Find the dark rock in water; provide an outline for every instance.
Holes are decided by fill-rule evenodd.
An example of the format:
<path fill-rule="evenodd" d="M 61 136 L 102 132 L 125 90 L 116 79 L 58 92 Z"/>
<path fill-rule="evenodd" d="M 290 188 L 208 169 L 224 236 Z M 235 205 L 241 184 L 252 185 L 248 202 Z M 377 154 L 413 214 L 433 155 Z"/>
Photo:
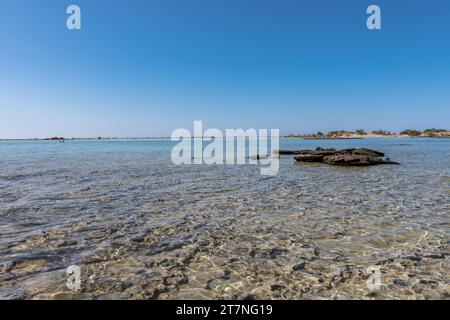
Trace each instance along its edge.
<path fill-rule="evenodd" d="M 180 276 L 178 280 L 178 284 L 182 285 L 183 284 L 187 284 L 189 281 L 188 277 L 184 275 Z"/>
<path fill-rule="evenodd" d="M 287 249 L 273 248 L 272 248 L 270 253 L 269 254 L 269 255 L 271 259 L 275 259 L 282 254 L 288 252 L 288 250 Z"/>
<path fill-rule="evenodd" d="M 248 293 L 249 294 L 245 294 L 243 298 L 243 300 L 254 300 L 256 299 L 255 295 Z"/>
<path fill-rule="evenodd" d="M 308 162 L 322 162 L 324 158 L 325 157 L 333 155 L 337 152 L 336 151 L 328 150 L 317 150 L 308 153 L 304 151 L 301 155 L 297 156 L 296 159 L 297 161 Z"/>
<path fill-rule="evenodd" d="M 297 271 L 304 270 L 306 266 L 305 263 L 299 263 L 301 264 L 297 264 L 293 266 L 293 271 Z"/>
<path fill-rule="evenodd" d="M 228 270 L 224 270 L 224 274 L 219 278 L 226 280 L 232 279 L 231 278 L 231 272 Z"/>
<path fill-rule="evenodd" d="M 131 241 L 139 243 L 141 243 L 145 241 L 145 237 L 143 236 L 139 236 L 131 238 Z"/>
<path fill-rule="evenodd" d="M 425 258 L 436 259 L 445 259 L 445 255 L 439 254 L 433 254 L 425 256 Z"/>
<path fill-rule="evenodd" d="M 254 160 L 264 160 L 269 158 L 269 156 L 267 155 L 260 155 L 259 154 L 249 157 L 249 159 Z"/>
<path fill-rule="evenodd" d="M 378 151 L 365 148 L 359 148 L 357 149 L 350 149 L 354 154 L 361 155 L 365 155 L 383 157 L 386 155 L 383 153 Z"/>
<path fill-rule="evenodd" d="M 276 151 L 277 154 L 282 155 L 296 155 L 301 153 L 301 151 L 289 150 L 280 150 Z"/>
<path fill-rule="evenodd" d="M 276 291 L 282 289 L 284 286 L 277 283 L 273 284 L 271 286 L 271 291 Z"/>
<path fill-rule="evenodd" d="M 323 162 L 327 164 L 333 165 L 350 166 L 369 166 L 383 164 L 397 164 L 392 161 L 383 159 L 375 156 L 364 155 L 348 154 L 340 154 L 324 157 Z"/>
<path fill-rule="evenodd" d="M 341 150 L 318 148 L 315 150 L 308 150 L 298 151 L 299 155 L 295 157 L 296 161 L 303 162 L 326 163 L 324 164 L 343 166 L 370 166 L 384 164 L 399 164 L 389 159 L 390 158 L 383 159 L 380 157 L 384 157 L 384 153 L 378 151 L 365 148 L 353 149 L 345 149 Z"/>
<path fill-rule="evenodd" d="M 324 155 L 331 154 L 337 150 L 333 148 L 326 149 L 328 148 L 323 148 L 319 147 L 315 149 L 317 150 L 291 150 L 281 149 L 275 152 L 280 155 L 308 155 L 312 153 L 314 153 L 318 155 Z"/>
<path fill-rule="evenodd" d="M 401 286 L 406 287 L 408 285 L 407 282 L 401 279 L 395 279 L 394 278 L 393 283 L 399 286 Z"/>
<path fill-rule="evenodd" d="M 295 157 L 296 160 L 302 162 L 322 162 L 325 155 L 315 154 L 307 154 L 303 155 L 300 155 Z"/>
<path fill-rule="evenodd" d="M 402 258 L 410 260 L 414 261 L 418 261 L 417 262 L 422 260 L 423 259 L 419 256 L 406 256 Z"/>

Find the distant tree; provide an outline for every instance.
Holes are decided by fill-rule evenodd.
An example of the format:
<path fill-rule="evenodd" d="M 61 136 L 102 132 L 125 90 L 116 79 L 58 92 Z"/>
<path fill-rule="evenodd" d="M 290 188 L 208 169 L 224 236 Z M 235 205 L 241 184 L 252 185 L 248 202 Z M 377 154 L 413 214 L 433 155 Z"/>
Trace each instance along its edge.
<path fill-rule="evenodd" d="M 318 136 L 323 136 L 324 135 L 321 131 L 317 132 L 316 136 L 317 135 Z"/>
<path fill-rule="evenodd" d="M 331 131 L 327 133 L 327 136 L 334 137 L 338 136 L 339 135 L 339 131 Z"/>
<path fill-rule="evenodd" d="M 445 129 L 441 129 L 431 128 L 430 129 L 426 129 L 423 133 L 425 135 L 431 137 L 437 136 L 441 133 L 445 133 L 449 132 L 449 131 Z"/>
<path fill-rule="evenodd" d="M 380 129 L 378 130 L 372 131 L 372 134 L 379 135 L 388 135 L 389 133 L 384 130 Z"/>
<path fill-rule="evenodd" d="M 447 132 L 447 130 L 446 129 L 442 129 L 430 128 L 432 129 L 427 129 L 422 133 L 438 133 Z"/>
<path fill-rule="evenodd" d="M 405 130 L 400 133 L 402 135 L 415 136 L 419 136 L 423 133 L 419 131 L 414 129 L 408 129 L 406 130 Z"/>
<path fill-rule="evenodd" d="M 359 129 L 355 131 L 356 134 L 361 135 L 366 135 L 366 133 L 364 129 Z"/>

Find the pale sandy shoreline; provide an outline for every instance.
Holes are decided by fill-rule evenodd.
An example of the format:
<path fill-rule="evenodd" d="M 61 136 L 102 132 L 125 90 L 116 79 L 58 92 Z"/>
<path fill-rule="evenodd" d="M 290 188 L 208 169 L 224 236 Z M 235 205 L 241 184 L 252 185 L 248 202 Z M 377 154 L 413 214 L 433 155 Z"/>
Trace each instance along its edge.
<path fill-rule="evenodd" d="M 294 139 L 317 140 L 347 140 L 362 139 L 385 138 L 446 138 L 450 138 L 450 135 L 434 136 L 412 136 L 396 134 L 388 135 L 377 135 L 373 134 L 330 137 L 325 136 L 319 137 L 312 135 L 300 135 L 292 134 L 290 135 L 285 135 L 278 137 L 281 139 Z M 75 138 L 77 137 L 65 138 L 62 137 L 57 139 L 47 138 L 0 138 L 0 141 L 63 141 L 61 140 L 70 141 L 148 141 L 146 140 L 155 141 L 171 141 L 171 137 L 112 137 L 90 138 Z M 192 139 L 200 139 L 201 137 L 195 137 Z M 202 137 L 204 138 L 211 138 L 209 137 Z"/>
<path fill-rule="evenodd" d="M 450 136 L 413 136 L 397 135 L 383 136 L 379 136 L 373 135 L 375 136 L 371 136 L 349 137 L 309 137 L 303 136 L 305 137 L 297 136 L 284 136 L 279 138 L 284 139 L 295 139 L 316 140 L 346 140 L 365 139 L 369 139 L 388 138 L 386 139 L 393 138 L 403 138 L 407 139 L 414 138 L 426 138 L 424 139 L 437 138 L 441 139 L 444 138 L 450 138 Z"/>

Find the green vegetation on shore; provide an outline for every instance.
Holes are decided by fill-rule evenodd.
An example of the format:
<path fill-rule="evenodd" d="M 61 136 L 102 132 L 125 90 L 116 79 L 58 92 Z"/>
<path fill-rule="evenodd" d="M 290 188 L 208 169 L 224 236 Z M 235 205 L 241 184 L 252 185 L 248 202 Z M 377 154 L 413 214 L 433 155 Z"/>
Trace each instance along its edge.
<path fill-rule="evenodd" d="M 368 133 L 363 129 L 358 129 L 354 131 L 338 130 L 331 131 L 325 134 L 319 131 L 315 134 L 290 134 L 285 137 L 297 137 L 315 139 L 354 139 L 368 137 L 441 137 L 450 138 L 450 131 L 446 129 L 441 129 L 431 128 L 423 131 L 412 129 L 403 130 L 399 134 L 388 131 L 381 129 L 375 130 L 369 133 Z"/>
<path fill-rule="evenodd" d="M 441 129 L 431 128 L 423 131 L 420 131 L 415 129 L 411 129 L 405 130 L 400 133 L 400 135 L 403 135 L 415 137 L 450 137 L 450 131 L 446 129 Z"/>
<path fill-rule="evenodd" d="M 401 135 L 414 136 L 420 136 L 422 133 L 420 131 L 413 129 L 408 129 L 406 130 L 405 130 L 400 133 Z"/>

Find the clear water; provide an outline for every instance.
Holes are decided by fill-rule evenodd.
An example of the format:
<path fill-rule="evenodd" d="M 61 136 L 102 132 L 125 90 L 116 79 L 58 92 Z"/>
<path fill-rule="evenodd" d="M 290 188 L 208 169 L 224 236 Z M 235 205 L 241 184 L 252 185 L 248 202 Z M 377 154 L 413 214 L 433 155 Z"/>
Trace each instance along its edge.
<path fill-rule="evenodd" d="M 449 293 L 450 139 L 385 138 L 356 140 L 320 140 L 282 139 L 279 146 L 284 149 L 311 149 L 319 146 L 340 148 L 365 147 L 381 151 L 402 165 L 359 168 L 348 168 L 296 163 L 291 156 L 281 157 L 279 174 L 274 177 L 261 176 L 258 166 L 174 166 L 169 158 L 173 141 L 69 141 L 65 143 L 36 141 L 0 141 L 0 265 L 0 298 L 95 298 L 144 299 L 225 298 L 240 299 L 244 297 L 286 299 L 309 298 L 368 298 L 366 268 L 375 265 L 382 268 L 382 288 L 374 298 L 447 298 Z M 65 269 L 71 265 L 80 266 L 82 273 L 82 290 L 75 292 L 67 288 Z M 303 264 L 304 268 L 294 271 L 294 266 Z"/>

